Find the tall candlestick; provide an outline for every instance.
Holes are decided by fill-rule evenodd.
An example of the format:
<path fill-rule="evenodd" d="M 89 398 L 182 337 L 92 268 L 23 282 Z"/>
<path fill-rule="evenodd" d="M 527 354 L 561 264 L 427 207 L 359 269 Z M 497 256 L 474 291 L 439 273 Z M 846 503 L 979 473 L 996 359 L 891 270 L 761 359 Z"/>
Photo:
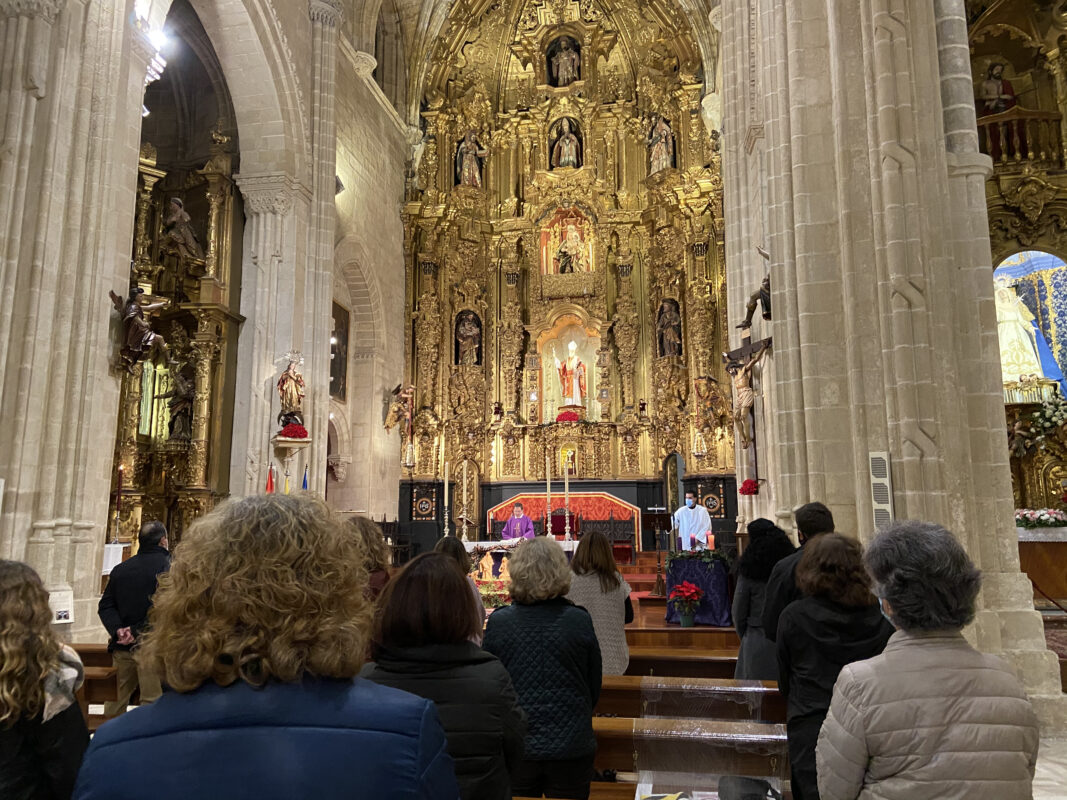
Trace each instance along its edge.
<path fill-rule="evenodd" d="M 545 523 L 545 535 L 551 534 L 551 525 L 550 527 L 551 513 L 551 456 L 546 449 L 546 500 Z"/>
<path fill-rule="evenodd" d="M 462 527 L 462 539 L 466 541 L 467 535 L 468 515 L 468 477 L 469 471 L 468 464 L 464 464 L 463 467 L 462 509 L 463 522 Z"/>
<path fill-rule="evenodd" d="M 446 461 L 444 465 L 444 491 L 443 514 L 445 525 L 445 533 L 448 534 L 448 522 L 449 486 L 449 462 Z"/>
<path fill-rule="evenodd" d="M 570 523 L 569 500 L 569 475 L 570 467 L 569 456 L 565 456 L 564 467 L 564 493 L 565 529 L 565 537 L 569 542 L 571 529 Z"/>

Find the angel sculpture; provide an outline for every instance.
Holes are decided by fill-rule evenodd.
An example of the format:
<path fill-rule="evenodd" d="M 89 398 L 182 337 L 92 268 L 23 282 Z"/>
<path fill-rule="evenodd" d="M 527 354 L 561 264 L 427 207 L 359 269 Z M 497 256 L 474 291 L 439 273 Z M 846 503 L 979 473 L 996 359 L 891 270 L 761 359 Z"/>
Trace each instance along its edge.
<path fill-rule="evenodd" d="M 169 304 L 169 300 L 143 305 L 139 301 L 140 295 L 145 294 L 141 287 L 132 287 L 128 298 L 124 299 L 113 291 L 108 292 L 116 310 L 121 315 L 125 332 L 121 355 L 126 371 L 131 374 L 135 365 L 146 356 L 153 360 L 157 351 L 161 351 L 166 361 L 171 362 L 171 356 L 166 343 L 161 335 L 153 331 L 145 317 L 145 313 L 161 309 Z"/>
<path fill-rule="evenodd" d="M 415 390 L 413 386 L 402 387 L 399 383 L 392 392 L 394 398 L 388 410 L 384 424 L 386 432 L 390 433 L 394 427 L 402 421 L 409 422 L 411 418 L 411 407 Z"/>

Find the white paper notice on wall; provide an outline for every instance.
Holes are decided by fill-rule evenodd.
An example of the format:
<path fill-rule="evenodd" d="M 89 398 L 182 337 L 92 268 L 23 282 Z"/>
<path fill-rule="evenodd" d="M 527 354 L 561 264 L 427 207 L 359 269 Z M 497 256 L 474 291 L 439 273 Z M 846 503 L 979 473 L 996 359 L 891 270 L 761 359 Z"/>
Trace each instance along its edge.
<path fill-rule="evenodd" d="M 62 623 L 70 623 L 74 621 L 74 594 L 73 590 L 54 590 L 49 592 L 49 604 L 53 614 L 53 623 L 57 624 Z"/>
<path fill-rule="evenodd" d="M 113 568 L 122 562 L 122 558 L 124 546 L 120 541 L 113 543 L 106 543 L 104 547 L 104 554 L 102 566 L 102 574 L 106 576 L 109 575 Z"/>

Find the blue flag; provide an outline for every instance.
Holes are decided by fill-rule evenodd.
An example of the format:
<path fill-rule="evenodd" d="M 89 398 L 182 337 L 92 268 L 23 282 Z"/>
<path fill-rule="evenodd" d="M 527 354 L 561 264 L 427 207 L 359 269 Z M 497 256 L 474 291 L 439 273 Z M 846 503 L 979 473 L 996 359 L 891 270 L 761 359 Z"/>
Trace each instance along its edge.
<path fill-rule="evenodd" d="M 305 469 L 303 477 L 302 488 L 304 491 L 308 490 L 308 468 L 305 464 Z"/>

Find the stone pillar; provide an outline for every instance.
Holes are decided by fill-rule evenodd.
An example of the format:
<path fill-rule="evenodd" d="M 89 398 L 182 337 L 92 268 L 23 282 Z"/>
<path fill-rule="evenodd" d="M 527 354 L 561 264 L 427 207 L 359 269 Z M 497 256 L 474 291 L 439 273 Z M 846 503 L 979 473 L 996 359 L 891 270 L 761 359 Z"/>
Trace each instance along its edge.
<path fill-rule="evenodd" d="M 279 407 L 274 384 L 284 365 L 285 354 L 299 344 L 294 324 L 294 311 L 298 256 L 296 233 L 297 201 L 307 197 L 289 176 L 282 174 L 252 176 L 236 175 L 236 182 L 243 196 L 246 219 L 243 251 L 241 313 L 246 319 L 241 331 L 238 347 L 233 436 L 231 448 L 231 495 L 243 496 L 261 491 L 265 484 L 268 465 L 273 457 L 270 439 L 276 428 L 276 411 Z"/>
<path fill-rule="evenodd" d="M 938 521 L 957 534 L 986 575 L 978 621 L 970 633 L 980 648 L 1002 654 L 1016 666 L 1048 731 L 1067 728 L 1067 708 L 1059 691 L 1055 657 L 1046 651 L 1029 584 L 1019 571 L 997 352 L 984 187 L 989 161 L 978 154 L 963 0 L 936 0 L 930 4 L 877 0 L 842 5 L 834 0 L 724 0 L 727 164 L 727 243 L 733 314 L 740 312 L 739 296 L 755 286 L 755 245 L 764 243 L 771 256 L 774 357 L 763 377 L 769 400 L 762 436 L 761 471 L 783 515 L 798 503 L 820 498 L 831 506 L 839 529 L 869 539 L 875 529 L 867 464 L 871 451 L 889 452 L 892 467 L 894 515 Z M 745 43 L 757 47 L 760 75 L 746 72 Z M 764 242 L 751 235 L 760 219 L 766 224 Z M 747 27 L 757 11 L 755 36 Z"/>
<path fill-rule="evenodd" d="M 308 258 L 304 332 L 306 364 L 304 373 L 307 390 L 305 422 L 313 440 L 309 452 L 309 489 L 321 493 L 325 492 L 326 478 L 329 403 L 330 339 L 332 327 L 332 295 L 336 212 L 334 207 L 336 146 L 336 65 L 341 8 L 338 0 L 309 0 L 312 40 L 311 142 L 313 171 L 311 187 L 312 198 L 310 223 L 308 229 Z"/>

